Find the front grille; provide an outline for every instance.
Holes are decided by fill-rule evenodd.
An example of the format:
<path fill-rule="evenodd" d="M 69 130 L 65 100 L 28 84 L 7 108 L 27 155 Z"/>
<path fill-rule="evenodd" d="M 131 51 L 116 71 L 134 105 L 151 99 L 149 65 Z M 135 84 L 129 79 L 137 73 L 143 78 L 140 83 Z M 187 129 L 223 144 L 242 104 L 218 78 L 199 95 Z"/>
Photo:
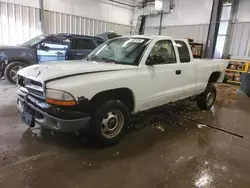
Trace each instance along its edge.
<path fill-rule="evenodd" d="M 37 86 L 42 87 L 42 83 L 39 82 L 34 80 L 30 80 L 30 84 L 33 85 Z"/>
<path fill-rule="evenodd" d="M 27 89 L 30 95 L 34 96 L 35 97 L 40 99 L 44 99 L 44 96 L 43 87 L 42 83 L 39 82 L 31 79 L 20 76 L 18 78 L 18 84 L 23 87 Z"/>
<path fill-rule="evenodd" d="M 28 86 L 24 87 L 27 88 L 30 94 L 36 97 L 40 98 L 44 98 L 43 91 L 42 91 L 32 88 L 32 86 Z"/>

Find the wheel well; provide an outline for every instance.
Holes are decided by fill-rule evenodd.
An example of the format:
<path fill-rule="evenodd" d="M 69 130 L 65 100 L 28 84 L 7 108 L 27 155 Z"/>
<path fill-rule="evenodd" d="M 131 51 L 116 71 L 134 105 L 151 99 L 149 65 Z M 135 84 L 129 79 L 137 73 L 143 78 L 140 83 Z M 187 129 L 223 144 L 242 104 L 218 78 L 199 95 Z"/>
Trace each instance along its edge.
<path fill-rule="evenodd" d="M 25 63 L 25 64 L 30 65 L 30 62 L 27 60 L 21 58 L 17 58 L 15 59 L 11 59 L 8 61 L 8 65 L 9 64 L 13 62 L 18 62 L 16 61 L 20 62 Z"/>
<path fill-rule="evenodd" d="M 113 99 L 118 100 L 119 100 L 128 108 L 129 112 L 132 112 L 134 109 L 134 98 L 133 93 L 130 89 L 126 88 L 120 88 L 111 90 L 103 91 L 95 95 L 90 101 L 90 106 L 97 107 L 106 102 Z"/>
<path fill-rule="evenodd" d="M 221 72 L 213 72 L 210 77 L 208 83 L 214 83 L 218 81 L 221 76 Z"/>

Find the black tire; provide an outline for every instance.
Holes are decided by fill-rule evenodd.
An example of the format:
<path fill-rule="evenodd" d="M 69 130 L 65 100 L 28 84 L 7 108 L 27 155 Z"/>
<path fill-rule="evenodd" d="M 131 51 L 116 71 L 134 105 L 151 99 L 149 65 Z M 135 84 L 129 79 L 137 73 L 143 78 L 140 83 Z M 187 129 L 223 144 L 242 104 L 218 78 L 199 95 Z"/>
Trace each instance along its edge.
<path fill-rule="evenodd" d="M 8 64 L 4 71 L 4 75 L 5 77 L 10 83 L 15 84 L 16 84 L 16 81 L 18 80 L 14 79 L 13 80 L 13 75 L 11 74 L 15 74 L 10 71 L 15 70 L 16 72 L 21 69 L 27 66 L 28 65 L 24 63 L 19 61 L 14 61 L 16 62 L 12 62 Z"/>
<path fill-rule="evenodd" d="M 94 139 L 101 146 L 107 147 L 115 144 L 118 143 L 123 136 L 130 122 L 130 116 L 127 108 L 124 104 L 117 100 L 110 100 L 98 108 L 93 114 L 91 118 L 90 127 L 91 132 Z M 104 127 L 103 121 L 105 121 L 105 117 L 103 116 L 108 115 L 109 118 L 108 112 L 118 111 L 116 113 L 122 114 L 123 118 L 123 125 L 120 129 L 116 129 L 118 130 L 115 136 L 108 138 L 104 135 L 103 130 L 105 126 Z M 108 120 L 106 120 L 108 125 L 112 118 Z M 113 126 L 116 127 L 116 126 L 117 125 Z"/>
<path fill-rule="evenodd" d="M 213 106 L 216 99 L 216 97 L 217 93 L 216 88 L 213 84 L 209 84 L 204 92 L 198 96 L 197 97 L 197 105 L 200 109 L 204 110 L 208 110 Z"/>
<path fill-rule="evenodd" d="M 4 71 L 1 71 L 0 74 L 0 80 L 4 75 Z"/>

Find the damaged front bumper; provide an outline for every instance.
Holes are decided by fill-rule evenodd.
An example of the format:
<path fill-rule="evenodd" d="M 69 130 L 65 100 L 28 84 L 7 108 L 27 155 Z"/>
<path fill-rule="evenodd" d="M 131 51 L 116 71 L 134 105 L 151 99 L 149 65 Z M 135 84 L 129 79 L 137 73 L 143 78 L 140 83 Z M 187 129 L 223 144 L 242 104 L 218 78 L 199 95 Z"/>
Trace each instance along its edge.
<path fill-rule="evenodd" d="M 39 124 L 41 127 L 52 130 L 58 132 L 68 133 L 73 132 L 77 132 L 84 129 L 87 129 L 89 126 L 90 115 L 88 114 L 82 113 L 78 111 L 66 109 L 64 109 L 47 104 L 46 102 L 31 95 L 29 93 L 25 88 L 21 88 L 17 91 L 18 97 L 17 102 L 17 106 L 20 112 L 23 112 L 24 106 L 25 105 L 26 105 L 32 110 L 34 115 L 35 123 Z"/>

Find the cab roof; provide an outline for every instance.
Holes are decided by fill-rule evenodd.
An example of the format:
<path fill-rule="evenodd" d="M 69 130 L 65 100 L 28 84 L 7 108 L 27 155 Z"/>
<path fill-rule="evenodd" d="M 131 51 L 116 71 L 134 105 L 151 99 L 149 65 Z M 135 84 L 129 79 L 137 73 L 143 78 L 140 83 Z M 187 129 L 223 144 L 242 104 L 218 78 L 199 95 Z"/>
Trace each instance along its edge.
<path fill-rule="evenodd" d="M 141 38 L 153 40 L 154 39 L 173 39 L 182 40 L 186 40 L 184 38 L 180 38 L 168 36 L 162 36 L 154 35 L 150 36 L 142 35 L 134 35 L 132 36 L 128 36 L 126 37 L 137 38 Z"/>
<path fill-rule="evenodd" d="M 146 35 L 134 35 L 129 37 L 135 38 L 139 38 L 152 39 L 150 40 L 155 39 L 160 39 L 164 38 L 165 40 L 165 38 L 172 39 L 172 37 L 168 36 L 164 36 L 152 35 L 150 36 Z"/>

